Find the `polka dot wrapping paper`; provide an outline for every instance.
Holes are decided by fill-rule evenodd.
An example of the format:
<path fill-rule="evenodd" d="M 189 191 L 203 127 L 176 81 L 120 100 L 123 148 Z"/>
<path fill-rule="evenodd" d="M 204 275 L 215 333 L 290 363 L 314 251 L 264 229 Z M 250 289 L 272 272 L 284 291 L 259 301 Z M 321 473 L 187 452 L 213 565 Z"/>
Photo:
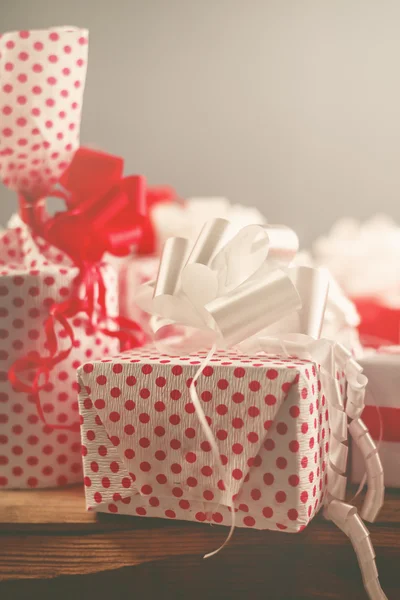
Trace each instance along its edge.
<path fill-rule="evenodd" d="M 297 532 L 302 530 L 321 507 L 327 487 L 327 458 L 329 450 L 328 404 L 317 365 L 309 361 L 262 355 L 251 357 L 228 351 L 217 351 L 197 382 L 197 393 L 218 445 L 229 489 L 225 489 L 220 471 L 213 462 L 211 448 L 203 432 L 189 394 L 190 383 L 205 356 L 202 352 L 178 358 L 160 354 L 149 346 L 109 359 L 86 363 L 78 371 L 85 491 L 88 508 L 96 511 L 206 522 L 231 525 L 230 501 L 234 500 L 237 526 Z M 338 374 L 343 395 L 346 384 L 343 374 Z"/>
<path fill-rule="evenodd" d="M 48 354 L 44 325 L 52 305 L 69 299 L 78 270 L 65 255 L 39 238 L 33 238 L 28 227 L 16 217 L 14 227 L 0 234 L 0 460 L 1 467 L 0 487 L 18 488 L 56 486 L 82 481 L 79 426 L 74 432 L 67 429 L 79 421 L 77 396 L 76 367 L 89 359 L 119 352 L 118 340 L 107 337 L 93 328 L 85 314 L 78 313 L 71 321 L 75 339 L 72 350 L 67 358 L 52 368 L 49 380 L 40 394 L 40 402 L 45 416 L 46 424 L 39 416 L 35 397 L 14 389 L 8 378 L 8 372 L 14 361 L 34 350 L 44 356 Z M 116 279 L 114 271 L 104 266 L 102 272 L 107 288 L 107 308 L 110 315 L 117 315 Z M 60 326 L 56 331 L 60 350 L 69 346 L 65 330 Z"/>
<path fill-rule="evenodd" d="M 48 338 L 44 325 L 54 304 L 64 303 L 72 298 L 78 271 L 67 256 L 41 239 L 18 217 L 14 217 L 12 225 L 0 237 L 0 487 L 18 488 L 55 486 L 81 481 L 82 474 L 75 370 L 82 362 L 96 356 L 103 356 L 118 351 L 118 341 L 97 332 L 83 313 L 76 313 L 70 324 L 75 338 L 70 355 L 52 368 L 48 380 L 43 376 L 39 384 L 44 387 L 38 397 L 16 389 L 9 381 L 9 368 L 31 351 L 43 357 L 49 356 Z M 86 30 L 69 27 L 59 27 L 46 30 L 9 32 L 0 36 L 0 176 L 4 184 L 17 192 L 28 205 L 38 204 L 52 189 L 69 164 L 78 146 L 83 93 L 87 68 L 88 34 Z M 117 313 L 116 282 L 112 271 L 105 267 L 101 269 L 107 289 L 106 301 L 110 316 Z M 65 329 L 57 324 L 55 334 L 60 352 L 71 345 Z M 33 371 L 24 373 L 28 385 L 32 381 Z"/>
<path fill-rule="evenodd" d="M 87 65 L 88 31 L 80 29 L 62 27 L 46 30 L 10 32 L 0 36 L 0 175 L 4 184 L 31 199 L 39 198 L 47 194 L 65 170 L 78 146 L 83 94 Z"/>

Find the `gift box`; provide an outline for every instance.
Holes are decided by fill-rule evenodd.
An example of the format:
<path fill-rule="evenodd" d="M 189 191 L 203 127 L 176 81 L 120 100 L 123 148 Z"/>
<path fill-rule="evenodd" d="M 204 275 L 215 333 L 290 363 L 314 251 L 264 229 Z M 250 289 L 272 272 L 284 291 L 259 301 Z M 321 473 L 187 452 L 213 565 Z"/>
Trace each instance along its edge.
<path fill-rule="evenodd" d="M 400 381 L 400 354 L 398 346 L 369 353 L 359 361 L 368 377 L 365 400 L 365 408 L 362 415 L 362 419 L 367 427 L 372 438 L 378 446 L 384 472 L 385 485 L 391 487 L 400 487 L 400 402 L 398 394 L 398 388 Z M 360 451 L 355 445 L 352 452 L 351 477 L 353 482 L 360 483 L 365 475 L 365 465 Z"/>
<path fill-rule="evenodd" d="M 146 347 L 115 358 L 87 363 L 79 368 L 80 406 L 82 421 L 82 436 L 87 506 L 96 511 L 210 522 L 227 525 L 231 524 L 230 503 L 234 496 L 237 508 L 236 525 L 261 529 L 280 529 L 294 532 L 302 530 L 321 506 L 326 493 L 329 440 L 329 429 L 326 391 L 321 385 L 318 365 L 308 361 L 270 356 L 250 356 L 229 352 L 218 352 L 197 381 L 196 390 L 208 421 L 213 429 L 230 484 L 226 491 L 218 468 L 214 465 L 210 445 L 203 431 L 189 394 L 189 385 L 206 353 L 173 358 Z M 339 373 L 341 390 L 345 391 L 344 373 Z"/>
<path fill-rule="evenodd" d="M 78 311 L 71 320 L 51 318 L 51 311 L 68 303 L 76 292 L 76 283 L 80 270 L 60 251 L 39 240 L 34 240 L 28 228 L 21 221 L 20 226 L 3 233 L 0 242 L 0 299 L 1 375 L 0 388 L 1 410 L 1 455 L 2 467 L 0 481 L 1 487 L 47 487 L 82 481 L 77 393 L 75 370 L 92 356 L 116 353 L 119 348 L 119 341 L 96 329 L 86 313 Z M 107 294 L 107 309 L 110 315 L 117 315 L 116 278 L 114 272 L 105 266 L 101 270 L 103 281 L 111 293 Z M 47 367 L 52 355 L 49 344 L 54 337 L 57 341 L 57 356 L 62 359 Z M 30 375 L 33 371 L 41 374 L 40 387 L 35 391 Z M 8 374 L 13 366 L 17 367 L 13 377 Z"/>
<path fill-rule="evenodd" d="M 216 219 L 206 223 L 194 244 L 182 238 L 169 238 L 164 247 L 156 280 L 143 285 L 135 299 L 139 307 L 151 315 L 150 324 L 155 346 L 88 363 L 78 369 L 79 399 L 87 508 L 97 511 L 215 523 L 231 526 L 228 541 L 235 526 L 300 532 L 323 505 L 325 515 L 348 535 L 357 554 L 367 592 L 372 600 L 385 599 L 379 584 L 369 535 L 355 508 L 345 503 L 347 456 L 347 430 L 360 448 L 368 470 L 368 489 L 361 516 L 373 521 L 383 501 L 383 477 L 377 450 L 360 418 L 367 379 L 349 351 L 335 342 L 320 339 L 328 293 L 329 277 L 325 271 L 304 267 L 290 267 L 299 244 L 296 236 L 288 227 L 270 225 L 245 227 L 226 243 L 227 220 Z"/>

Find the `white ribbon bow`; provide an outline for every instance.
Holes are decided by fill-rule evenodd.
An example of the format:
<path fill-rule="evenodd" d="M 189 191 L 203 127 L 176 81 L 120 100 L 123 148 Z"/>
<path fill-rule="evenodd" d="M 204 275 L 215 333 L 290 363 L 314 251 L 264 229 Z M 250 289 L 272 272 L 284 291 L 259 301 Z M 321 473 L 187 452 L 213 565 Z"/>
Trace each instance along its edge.
<path fill-rule="evenodd" d="M 264 330 L 270 325 L 280 323 L 284 317 L 295 314 L 302 307 L 301 318 L 306 321 L 301 327 L 307 334 L 318 337 L 322 323 L 328 289 L 328 279 L 325 270 L 306 267 L 288 268 L 298 250 L 298 237 L 289 227 L 269 225 L 264 226 L 254 225 L 245 227 L 232 239 L 224 245 L 223 241 L 230 223 L 223 219 L 214 219 L 205 225 L 191 250 L 188 239 L 171 237 L 165 244 L 156 281 L 143 285 L 136 300 L 139 306 L 153 316 L 151 324 L 157 343 L 165 337 L 171 324 L 182 326 L 178 348 L 184 352 L 210 346 L 214 342 L 223 347 L 231 347 Z"/>
<path fill-rule="evenodd" d="M 323 323 L 329 285 L 329 275 L 325 270 L 308 267 L 289 267 L 298 249 L 298 238 L 292 230 L 284 226 L 254 225 L 245 227 L 232 239 L 225 243 L 229 222 L 223 219 L 214 219 L 205 225 L 191 250 L 187 239 L 171 237 L 165 244 L 156 281 L 142 285 L 137 300 L 138 305 L 152 316 L 150 323 L 158 350 L 171 354 L 185 354 L 206 348 L 210 351 L 192 381 L 189 391 L 205 434 L 210 444 L 223 481 L 226 475 L 220 461 L 218 446 L 205 417 L 195 389 L 195 382 L 217 347 L 227 348 L 239 345 L 242 351 L 253 355 L 259 352 L 306 358 L 321 366 L 321 375 L 329 389 L 329 421 L 331 432 L 328 474 L 328 492 L 325 503 L 325 515 L 336 523 L 349 537 L 357 553 L 366 589 L 372 600 L 382 600 L 386 598 L 379 584 L 369 535 L 354 507 L 345 503 L 348 429 L 364 455 L 367 471 L 368 489 L 362 512 L 366 520 L 373 521 L 381 508 L 384 494 L 383 471 L 375 445 L 360 418 L 364 405 L 364 393 L 367 379 L 362 373 L 362 369 L 346 349 L 332 341 L 319 339 Z M 347 405 L 343 401 L 336 378 L 336 369 L 345 370 L 348 387 Z M 225 544 L 229 541 L 234 529 L 234 504 L 232 500 L 232 527 Z"/>

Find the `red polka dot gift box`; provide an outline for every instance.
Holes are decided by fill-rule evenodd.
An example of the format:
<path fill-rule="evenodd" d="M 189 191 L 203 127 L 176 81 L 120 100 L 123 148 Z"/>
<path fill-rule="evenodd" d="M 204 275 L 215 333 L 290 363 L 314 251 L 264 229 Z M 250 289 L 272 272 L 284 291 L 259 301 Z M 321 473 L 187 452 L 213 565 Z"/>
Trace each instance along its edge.
<path fill-rule="evenodd" d="M 19 218 L 14 221 L 17 226 L 0 235 L 0 435 L 1 487 L 19 488 L 56 486 L 82 481 L 76 374 L 76 367 L 93 357 L 113 354 L 119 350 L 118 340 L 111 338 L 94 327 L 86 313 L 78 313 L 66 322 L 54 320 L 54 329 L 49 334 L 48 327 L 52 308 L 59 307 L 70 301 L 75 292 L 79 269 L 59 250 L 33 237 L 26 225 Z M 103 279 L 107 286 L 107 305 L 109 314 L 117 314 L 116 275 L 107 267 L 101 267 Z M 46 369 L 46 360 L 51 354 L 49 345 L 54 334 L 57 345 L 57 355 L 63 359 Z M 34 357 L 42 357 L 43 370 L 38 389 L 34 394 L 33 379 L 39 372 L 41 362 L 35 362 Z M 18 385 L 8 374 L 16 366 Z M 30 365 L 27 357 L 34 359 Z"/>
<path fill-rule="evenodd" d="M 116 358 L 87 363 L 79 368 L 80 407 L 87 507 L 98 511 L 208 522 L 231 525 L 230 502 L 234 499 L 237 526 L 295 531 L 302 530 L 320 508 L 326 493 L 329 440 L 328 401 L 316 365 L 309 361 L 269 356 L 250 357 L 232 352 L 217 352 L 197 381 L 196 390 L 206 417 L 217 442 L 226 481 L 215 464 L 209 441 L 203 431 L 189 393 L 190 383 L 205 357 L 205 352 L 177 358 L 159 354 L 155 349 L 145 347 Z M 341 378 L 341 390 L 345 390 L 345 381 Z"/>
<path fill-rule="evenodd" d="M 149 315 L 154 346 L 83 365 L 78 370 L 79 398 L 86 499 L 89 510 L 215 523 L 232 527 L 228 540 L 235 526 L 300 532 L 324 505 L 324 514 L 348 535 L 356 551 L 367 592 L 372 600 L 385 599 L 377 575 L 369 534 L 355 508 L 345 503 L 348 430 L 360 446 L 368 471 L 368 490 L 361 516 L 373 522 L 383 502 L 382 470 L 377 450 L 360 418 L 367 380 L 351 353 L 338 343 L 320 338 L 330 281 L 324 270 L 292 266 L 299 241 L 293 231 L 283 226 L 247 225 L 228 241 L 224 237 L 230 222 L 215 218 L 205 224 L 194 244 L 183 238 L 171 238 L 165 243 L 156 279 L 140 286 L 135 303 Z"/>

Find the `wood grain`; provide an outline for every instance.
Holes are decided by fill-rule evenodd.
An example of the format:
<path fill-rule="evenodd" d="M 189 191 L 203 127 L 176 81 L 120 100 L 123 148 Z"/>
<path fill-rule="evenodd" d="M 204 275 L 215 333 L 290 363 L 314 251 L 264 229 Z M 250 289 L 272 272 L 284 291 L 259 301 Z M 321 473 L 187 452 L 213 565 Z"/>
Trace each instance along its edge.
<path fill-rule="evenodd" d="M 121 515 L 111 515 L 86 511 L 83 488 L 79 485 L 58 489 L 4 491 L 0 492 L 0 532 L 4 531 L 49 530 L 55 532 L 70 531 L 101 531 L 111 529 L 144 527 L 155 528 L 155 522 L 157 527 L 167 526 L 171 521 L 158 519 L 146 519 Z M 385 503 L 377 519 L 376 524 L 396 523 L 400 524 L 400 490 L 386 490 Z M 363 494 L 353 502 L 358 506 L 361 506 Z M 317 520 L 324 521 L 322 514 L 317 516 Z M 355 490 L 350 489 L 350 497 Z"/>
<path fill-rule="evenodd" d="M 76 486 L 59 490 L 9 491 L 0 493 L 0 596 L 6 599 L 39 597 L 43 598 L 68 597 L 92 599 L 130 597 L 139 593 L 144 598 L 249 598 L 269 598 L 301 600 L 320 598 L 336 600 L 362 600 L 366 599 L 355 555 L 348 540 L 336 527 L 319 516 L 300 534 L 260 531 L 237 528 L 228 547 L 212 559 L 202 560 L 204 554 L 218 547 L 226 537 L 227 528 L 195 523 L 114 515 L 99 515 L 85 511 L 82 487 Z M 385 505 L 376 524 L 368 525 L 376 551 L 382 584 L 390 600 L 400 598 L 400 490 L 387 492 Z"/>
<path fill-rule="evenodd" d="M 78 485 L 59 489 L 4 491 L 0 492 L 0 532 L 6 530 L 33 529 L 37 526 L 42 530 L 44 525 L 50 524 L 56 531 L 60 528 L 68 529 L 74 525 L 90 527 L 96 526 L 96 514 L 85 510 L 85 501 L 82 486 Z"/>
<path fill-rule="evenodd" d="M 84 536 L 80 535 L 35 535 L 27 536 L 23 534 L 2 537 L 0 552 L 1 575 L 2 579 L 25 578 L 46 578 L 61 574 L 82 574 L 115 569 L 178 556 L 193 555 L 201 556 L 219 547 L 226 537 L 226 528 L 191 524 L 185 525 L 173 524 L 168 527 L 135 529 Z M 267 548 L 279 548 L 286 552 L 289 547 L 329 546 L 333 551 L 348 544 L 344 535 L 332 525 L 316 523 L 301 535 L 286 534 L 281 532 L 237 531 L 230 545 L 230 552 L 246 556 L 250 548 L 261 553 Z M 389 527 L 379 528 L 379 536 L 372 532 L 372 539 L 377 550 L 381 547 L 400 551 L 399 530 Z"/>

